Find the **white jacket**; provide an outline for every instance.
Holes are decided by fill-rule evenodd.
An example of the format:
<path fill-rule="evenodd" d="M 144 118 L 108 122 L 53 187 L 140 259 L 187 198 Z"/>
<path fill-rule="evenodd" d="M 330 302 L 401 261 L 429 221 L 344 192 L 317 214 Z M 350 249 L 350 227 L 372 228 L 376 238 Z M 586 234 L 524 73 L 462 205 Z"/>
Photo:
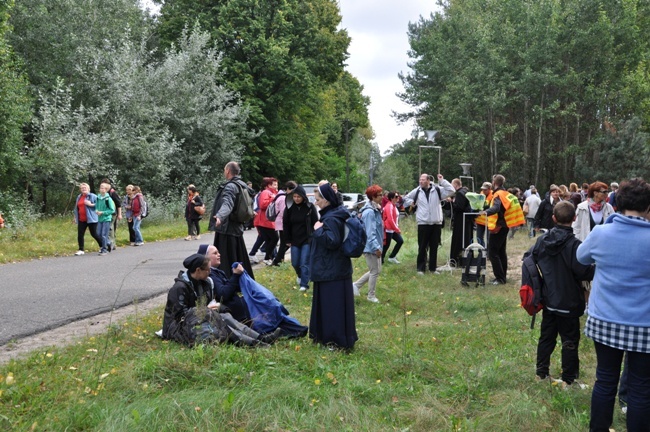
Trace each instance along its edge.
<path fill-rule="evenodd" d="M 572 225 L 573 230 L 575 237 L 579 239 L 582 243 L 586 239 L 591 230 L 590 227 L 589 201 L 585 200 L 578 205 L 576 209 L 576 218 Z M 603 223 L 611 214 L 616 213 L 610 204 L 605 202 L 603 206 Z"/>
<path fill-rule="evenodd" d="M 440 200 L 434 184 L 431 183 L 428 201 L 425 192 L 419 186 L 407 194 L 404 198 L 404 206 L 409 207 L 414 201 L 417 193 L 417 199 L 416 220 L 418 225 L 441 225 L 443 222 L 443 214 Z M 442 179 L 439 184 L 442 200 L 455 193 L 453 186 L 446 180 Z M 418 195 L 418 190 L 420 191 Z"/>

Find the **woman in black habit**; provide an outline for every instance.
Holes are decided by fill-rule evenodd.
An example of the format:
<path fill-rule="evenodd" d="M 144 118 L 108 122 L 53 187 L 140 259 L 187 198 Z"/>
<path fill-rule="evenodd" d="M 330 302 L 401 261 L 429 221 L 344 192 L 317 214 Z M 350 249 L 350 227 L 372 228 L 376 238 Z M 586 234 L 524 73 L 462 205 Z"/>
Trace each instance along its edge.
<path fill-rule="evenodd" d="M 320 343 L 332 349 L 351 350 L 358 338 L 356 333 L 352 279 L 353 268 L 350 258 L 344 255 L 341 248 L 343 242 L 345 221 L 350 216 L 345 207 L 341 206 L 336 194 L 329 183 L 324 183 L 315 190 L 316 205 L 320 208 L 320 221 L 315 223 L 311 246 L 310 266 L 313 285 L 313 296 L 309 335 L 315 343 Z"/>

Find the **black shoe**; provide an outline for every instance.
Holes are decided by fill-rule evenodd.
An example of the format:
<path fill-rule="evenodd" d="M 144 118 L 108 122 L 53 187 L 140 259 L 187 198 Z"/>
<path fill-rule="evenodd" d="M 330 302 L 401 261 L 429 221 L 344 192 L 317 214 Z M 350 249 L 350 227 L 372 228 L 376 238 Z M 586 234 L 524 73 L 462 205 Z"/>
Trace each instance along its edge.
<path fill-rule="evenodd" d="M 271 344 L 273 343 L 280 337 L 282 330 L 281 328 L 277 328 L 274 332 L 270 333 L 267 333 L 263 335 L 260 335 L 258 339 L 259 340 L 264 343 Z"/>

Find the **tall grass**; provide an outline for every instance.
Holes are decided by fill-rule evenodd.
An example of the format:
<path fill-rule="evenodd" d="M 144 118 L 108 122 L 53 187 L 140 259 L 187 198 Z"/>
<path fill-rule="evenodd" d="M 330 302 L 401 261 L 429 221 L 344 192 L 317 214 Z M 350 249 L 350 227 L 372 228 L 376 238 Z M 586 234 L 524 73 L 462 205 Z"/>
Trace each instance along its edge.
<path fill-rule="evenodd" d="M 588 426 L 590 391 L 563 391 L 559 387 L 535 381 L 535 356 L 539 327 L 529 330 L 530 319 L 518 305 L 518 278 L 513 267 L 531 242 L 522 232 L 509 242 L 511 283 L 496 287 L 466 288 L 460 285 L 460 273 L 417 276 L 414 268 L 417 249 L 414 226 L 408 220 L 403 225 L 406 242 L 399 256 L 402 265 L 385 264 L 376 292 L 381 304 L 371 304 L 363 295 L 355 300 L 359 341 L 350 355 L 324 350 L 307 339 L 278 341 L 271 349 L 249 349 L 230 346 L 201 346 L 191 349 L 156 338 L 152 333 L 161 327 L 162 307 L 151 315 L 134 317 L 113 327 L 103 336 L 84 339 L 69 347 L 40 350 L 27 359 L 0 366 L 0 430 L 188 431 L 203 430 L 236 431 L 567 431 L 585 430 Z M 308 324 L 312 292 L 299 293 L 292 268 L 286 263 L 279 267 L 255 272 L 259 281 L 273 290 L 296 318 Z M 584 338 L 580 348 L 582 381 L 593 385 L 595 361 L 592 343 Z M 559 349 L 553 357 L 551 371 L 556 377 L 559 373 Z M 355 277 L 366 271 L 364 259 L 357 259 L 355 264 Z M 624 419 L 617 412 L 613 428 L 624 430 Z M 440 249 L 440 260 L 449 253 L 448 242 Z M 170 287 L 176 272 L 170 270 Z"/>

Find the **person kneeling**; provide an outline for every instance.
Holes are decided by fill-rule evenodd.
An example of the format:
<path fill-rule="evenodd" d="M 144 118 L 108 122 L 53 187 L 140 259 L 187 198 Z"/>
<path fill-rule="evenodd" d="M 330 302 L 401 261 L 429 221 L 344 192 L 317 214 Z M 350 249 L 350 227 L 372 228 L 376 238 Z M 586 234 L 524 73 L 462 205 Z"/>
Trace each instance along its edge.
<path fill-rule="evenodd" d="M 279 329 L 271 333 L 262 335 L 233 318 L 226 307 L 217 302 L 214 297 L 214 286 L 210 277 L 210 259 L 204 255 L 194 254 L 184 260 L 183 265 L 188 270 L 180 272 L 169 292 L 164 313 L 162 335 L 163 339 L 169 339 L 191 347 L 198 343 L 218 343 L 231 342 L 239 345 L 258 346 L 265 346 L 276 341 L 280 334 Z"/>

